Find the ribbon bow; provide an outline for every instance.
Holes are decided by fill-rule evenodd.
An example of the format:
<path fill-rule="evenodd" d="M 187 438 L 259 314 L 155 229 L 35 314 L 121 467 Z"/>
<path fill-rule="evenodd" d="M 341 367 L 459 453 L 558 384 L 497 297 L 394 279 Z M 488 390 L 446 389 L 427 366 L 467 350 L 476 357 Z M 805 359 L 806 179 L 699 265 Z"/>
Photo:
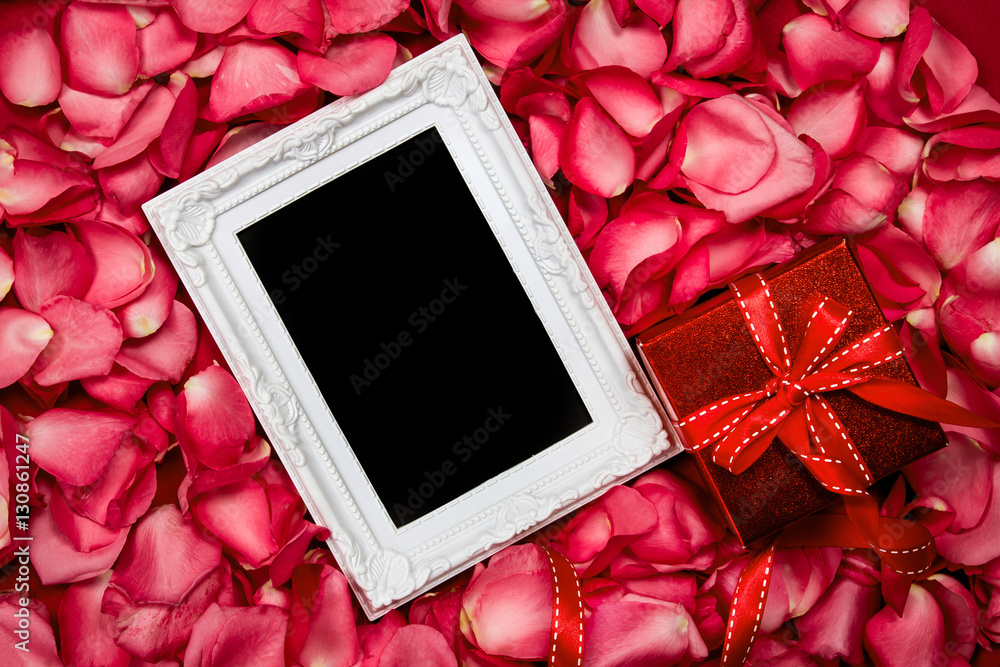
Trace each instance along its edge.
<path fill-rule="evenodd" d="M 714 444 L 713 461 L 738 475 L 757 460 L 777 436 L 826 489 L 844 495 L 863 495 L 875 480 L 823 393 L 846 389 L 869 402 L 897 412 L 929 420 L 959 423 L 969 414 L 964 409 L 909 383 L 875 377 L 869 370 L 903 355 L 903 344 L 890 325 L 870 332 L 855 343 L 836 349 L 853 316 L 853 311 L 829 298 L 820 298 L 806 309 L 807 324 L 794 360 L 790 354 L 784 330 L 766 281 L 757 273 L 729 285 L 761 356 L 774 376 L 762 389 L 716 401 L 684 417 L 678 424 L 688 436 L 688 449 L 696 450 Z"/>

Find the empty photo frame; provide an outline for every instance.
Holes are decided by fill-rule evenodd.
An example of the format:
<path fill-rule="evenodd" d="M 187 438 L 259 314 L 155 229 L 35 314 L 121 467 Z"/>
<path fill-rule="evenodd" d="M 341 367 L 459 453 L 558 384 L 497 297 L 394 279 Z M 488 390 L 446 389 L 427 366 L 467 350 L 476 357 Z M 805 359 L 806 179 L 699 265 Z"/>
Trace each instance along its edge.
<path fill-rule="evenodd" d="M 316 522 L 332 531 L 328 544 L 369 617 L 375 618 L 598 496 L 607 486 L 625 481 L 679 450 L 653 393 L 464 37 L 457 37 L 398 67 L 380 87 L 356 98 L 342 98 L 152 200 L 143 209 Z"/>

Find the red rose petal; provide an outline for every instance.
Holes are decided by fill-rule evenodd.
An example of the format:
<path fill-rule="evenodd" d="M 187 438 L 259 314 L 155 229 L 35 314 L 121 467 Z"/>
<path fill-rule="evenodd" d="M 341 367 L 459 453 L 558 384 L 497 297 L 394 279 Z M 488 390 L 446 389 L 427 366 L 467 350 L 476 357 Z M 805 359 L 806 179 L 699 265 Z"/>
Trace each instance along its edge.
<path fill-rule="evenodd" d="M 186 152 L 197 123 L 198 105 L 198 92 L 193 80 L 184 74 L 176 72 L 170 76 L 170 91 L 175 94 L 175 101 L 161 133 L 150 145 L 149 157 L 153 166 L 162 174 L 171 178 L 178 178 L 183 167 Z"/>
<path fill-rule="evenodd" d="M 568 124 L 559 161 L 564 173 L 569 181 L 587 191 L 605 197 L 613 197 L 623 193 L 633 180 L 635 165 L 635 152 L 624 131 L 603 112 L 593 98 L 583 98 L 577 105 L 572 119 Z"/>
<path fill-rule="evenodd" d="M 138 155 L 147 149 L 152 141 L 161 134 L 175 103 L 175 94 L 167 87 L 156 84 L 142 100 L 113 144 L 96 156 L 93 165 L 95 169 L 100 169 L 123 162 Z"/>
<path fill-rule="evenodd" d="M 370 90 L 384 81 L 390 72 L 397 50 L 397 43 L 387 35 L 379 33 L 360 35 L 341 36 L 335 39 L 322 57 L 305 51 L 299 51 L 297 60 L 299 76 L 304 81 L 339 96 L 352 95 Z"/>
<path fill-rule="evenodd" d="M 136 78 L 139 66 L 139 51 L 136 45 L 136 26 L 126 7 L 119 5 L 80 3 L 68 6 L 62 16 L 60 37 L 61 51 L 67 61 L 67 82 L 72 88 L 86 92 L 110 95 L 121 95 L 127 92 Z"/>
<path fill-rule="evenodd" d="M 49 31 L 42 27 L 34 26 L 26 29 L 11 28 L 0 35 L 0 92 L 12 103 L 26 107 L 43 106 L 55 101 L 61 88 L 62 80 L 59 51 Z"/>
<path fill-rule="evenodd" d="M 0 347 L 3 351 L 3 362 L 0 366 L 0 388 L 11 385 L 27 372 L 53 336 L 53 332 L 49 325 L 42 317 L 19 308 L 11 308 L 1 307 L 0 312 Z"/>
<path fill-rule="evenodd" d="M 944 270 L 950 270 L 972 252 L 981 247 L 996 236 L 1000 219 L 996 212 L 1000 210 L 1000 184 L 979 179 L 968 183 L 954 181 L 941 184 L 931 190 L 925 205 L 923 217 L 923 240 L 937 263 Z"/>
<path fill-rule="evenodd" d="M 59 296 L 45 302 L 38 313 L 46 319 L 55 333 L 32 367 L 35 382 L 42 386 L 50 386 L 61 382 L 94 376 L 103 376 L 109 372 L 122 341 L 121 325 L 111 311 L 68 296 Z"/>
<path fill-rule="evenodd" d="M 838 31 L 833 30 L 828 19 L 809 12 L 789 22 L 783 29 L 783 41 L 792 73 L 797 83 L 804 89 L 819 83 L 835 80 L 850 80 L 867 74 L 872 71 L 879 59 L 880 47 L 879 42 L 859 35 L 848 28 Z"/>
<path fill-rule="evenodd" d="M 84 486 L 95 482 L 107 467 L 115 451 L 129 434 L 136 421 L 134 416 L 111 410 L 97 411 L 61 408 L 55 408 L 46 411 L 25 425 L 25 436 L 31 441 L 31 457 L 39 466 L 60 480 L 76 486 Z"/>
<path fill-rule="evenodd" d="M 988 452 L 965 434 L 950 433 L 948 446 L 912 464 L 905 469 L 907 479 L 920 496 L 930 496 L 943 499 L 956 514 L 949 528 L 953 533 L 973 528 L 980 522 L 986 509 L 992 502 L 992 465 Z"/>
<path fill-rule="evenodd" d="M 13 290 L 22 306 L 30 311 L 37 312 L 42 303 L 55 296 L 63 294 L 81 299 L 89 288 L 93 278 L 94 270 L 93 262 L 87 254 L 85 247 L 67 232 L 53 231 L 37 235 L 33 232 L 18 230 L 15 235 L 13 244 L 14 282 Z"/>
<path fill-rule="evenodd" d="M 60 488 L 57 485 L 49 499 L 49 508 L 58 528 L 70 541 L 78 551 L 87 552 L 102 548 L 114 543 L 119 536 L 121 528 L 111 529 L 75 512 L 68 506 Z"/>
<path fill-rule="evenodd" d="M 380 667 L 458 667 L 457 659 L 454 651 L 442 634 L 437 630 L 428 626 L 416 624 L 406 626 L 399 629 L 385 647 L 378 663 Z"/>
<path fill-rule="evenodd" d="M 194 357 L 198 339 L 196 319 L 189 309 L 180 302 L 174 301 L 168 317 L 154 334 L 140 339 L 129 339 L 124 342 L 115 361 L 140 377 L 156 380 L 167 380 L 173 383 L 178 382 L 188 364 Z"/>
<path fill-rule="evenodd" d="M 50 164 L 26 159 L 14 159 L 4 164 L 3 144 L 0 144 L 0 206 L 6 209 L 8 216 L 36 214 L 50 204 L 60 201 L 60 195 L 71 195 L 77 192 L 81 194 L 93 187 L 93 181 L 88 175 L 74 171 L 60 169 Z M 8 171 L 4 174 L 5 166 Z"/>
<path fill-rule="evenodd" d="M 566 123 L 558 118 L 547 115 L 534 115 L 529 118 L 529 126 L 532 158 L 537 170 L 544 180 L 551 183 L 552 178 L 559 168 L 559 156 L 562 142 L 566 128 Z"/>
<path fill-rule="evenodd" d="M 263 667 L 282 667 L 286 664 L 284 658 L 284 641 L 289 619 L 288 614 L 280 608 L 270 605 L 247 607 L 221 607 L 217 604 L 211 604 L 192 627 L 190 642 L 184 652 L 184 664 L 193 667 L 211 667 L 215 665 L 253 665 Z"/>

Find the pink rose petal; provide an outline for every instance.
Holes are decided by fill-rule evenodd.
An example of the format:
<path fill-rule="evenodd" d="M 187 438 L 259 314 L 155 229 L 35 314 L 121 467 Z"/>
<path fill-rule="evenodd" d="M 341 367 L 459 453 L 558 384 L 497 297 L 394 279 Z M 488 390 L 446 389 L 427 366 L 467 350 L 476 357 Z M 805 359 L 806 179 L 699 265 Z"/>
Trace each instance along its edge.
<path fill-rule="evenodd" d="M 226 665 L 258 665 L 262 667 L 281 667 L 285 666 L 284 653 L 284 639 L 289 621 L 288 614 L 280 608 L 269 605 L 246 607 L 221 607 L 214 602 L 205 611 L 193 626 L 190 640 L 184 652 L 184 664 L 193 667 L 208 667 Z"/>
<path fill-rule="evenodd" d="M 192 503 L 192 514 L 202 526 L 218 538 L 249 569 L 256 569 L 269 562 L 279 550 L 272 531 L 269 510 L 268 497 L 261 485 L 252 480 L 246 480 L 208 491 L 196 497 Z"/>
<path fill-rule="evenodd" d="M 194 81 L 184 74 L 176 72 L 170 77 L 170 90 L 175 96 L 175 102 L 164 124 L 162 133 L 150 144 L 149 157 L 153 167 L 162 174 L 171 178 L 178 178 L 183 167 L 186 153 L 197 123 L 198 105 L 198 93 Z"/>
<path fill-rule="evenodd" d="M 627 593 L 619 600 L 599 605 L 588 619 L 584 639 L 587 664 L 596 667 L 613 667 L 619 665 L 672 665 L 678 663 L 686 654 L 695 660 L 704 660 L 708 655 L 708 649 L 688 612 L 679 604 Z"/>
<path fill-rule="evenodd" d="M 217 469 L 233 464 L 238 460 L 255 428 L 254 416 L 240 386 L 229 372 L 218 366 L 211 366 L 188 379 L 178 397 L 180 413 L 184 415 L 184 430 L 190 450 L 197 459 L 212 468 Z"/>
<path fill-rule="evenodd" d="M 826 85 L 808 90 L 793 103 L 788 115 L 788 120 L 797 135 L 808 135 L 817 141 L 832 159 L 839 159 L 851 153 L 861 137 L 866 125 L 866 115 L 861 83 L 851 83 L 831 82 Z"/>
<path fill-rule="evenodd" d="M 96 170 L 125 162 L 146 150 L 156 137 L 160 136 L 176 102 L 176 97 L 179 87 L 175 80 L 182 75 L 172 75 L 169 87 L 165 86 L 155 85 L 143 99 L 115 140 L 108 148 L 96 156 L 93 165 Z"/>
<path fill-rule="evenodd" d="M 606 112 L 630 135 L 639 138 L 646 137 L 664 114 L 659 100 L 650 86 L 644 79 L 629 69 L 619 66 L 609 66 L 585 72 L 581 75 L 580 79 Z"/>
<path fill-rule="evenodd" d="M 55 408 L 44 412 L 25 425 L 25 435 L 31 442 L 31 457 L 39 466 L 60 480 L 78 486 L 88 485 L 96 481 L 107 467 L 115 451 L 129 434 L 136 421 L 135 417 L 112 410 L 96 411 L 62 408 Z"/>
<path fill-rule="evenodd" d="M 806 191 L 813 185 L 814 175 L 813 151 L 761 107 L 736 95 L 706 101 L 696 106 L 682 122 L 675 143 L 682 152 L 682 171 L 690 164 L 696 176 L 686 176 L 688 187 L 705 206 L 725 212 L 728 222 L 740 222 Z M 739 153 L 745 160 L 721 160 L 729 144 L 724 137 L 740 136 Z M 727 135 L 713 134 L 711 128 L 728 130 Z M 691 136 L 686 133 L 689 125 L 696 130 Z M 714 161 L 704 161 L 703 156 L 714 156 Z"/>
<path fill-rule="evenodd" d="M 584 98 L 578 102 L 572 119 L 568 124 L 559 161 L 564 173 L 569 181 L 587 191 L 603 197 L 613 197 L 623 193 L 633 180 L 635 165 L 635 152 L 624 131 L 603 112 L 593 98 Z"/>
<path fill-rule="evenodd" d="M 43 27 L 34 26 L 26 29 L 11 28 L 0 35 L 0 92 L 12 103 L 28 107 L 43 106 L 55 101 L 61 88 L 62 78 L 59 51 L 49 31 Z"/>
<path fill-rule="evenodd" d="M 909 2 L 905 0 L 857 0 L 846 13 L 843 20 L 845 25 L 861 35 L 876 38 L 884 38 L 897 36 L 906 30 L 909 20 Z"/>
<path fill-rule="evenodd" d="M 153 21 L 140 29 L 137 34 L 137 45 L 139 49 L 139 74 L 149 77 L 173 70 L 191 58 L 198 44 L 198 37 L 196 33 L 185 26 L 172 8 L 164 7 L 157 12 Z"/>
<path fill-rule="evenodd" d="M 324 13 L 322 0 L 296 0 L 292 2 L 273 0 L 258 0 L 251 8 L 247 17 L 247 25 L 252 29 L 262 34 L 275 35 L 286 33 L 295 33 L 302 36 L 314 45 L 319 46 L 323 38 Z"/>
<path fill-rule="evenodd" d="M 132 233 L 116 226 L 95 220 L 80 220 L 72 223 L 72 229 L 94 263 L 94 279 L 82 299 L 96 305 L 111 308 L 124 304 L 140 295 L 152 278 L 151 256 L 148 247 Z"/>
<path fill-rule="evenodd" d="M 309 87 L 299 79 L 295 56 L 287 49 L 271 41 L 258 42 L 248 40 L 229 46 L 223 56 L 212 82 L 207 119 L 218 122 L 226 122 L 236 117 L 279 105 L 295 98 Z"/>
<path fill-rule="evenodd" d="M 940 607 L 931 594 L 918 585 L 911 585 L 904 613 L 900 618 L 891 607 L 884 607 L 867 622 L 864 632 L 864 647 L 876 662 L 887 667 L 908 666 L 913 664 L 913 656 L 944 655 L 944 621 Z"/>
<path fill-rule="evenodd" d="M 422 625 L 409 625 L 399 629 L 385 647 L 378 663 L 380 667 L 458 667 L 458 663 L 454 652 L 442 634 L 436 629 Z"/>
<path fill-rule="evenodd" d="M 492 557 L 484 573 L 470 582 L 463 598 L 463 616 L 469 620 L 462 623 L 462 631 L 467 639 L 476 646 L 491 654 L 504 655 L 523 660 L 539 660 L 547 656 L 551 621 L 552 592 L 550 566 L 547 558 L 536 544 L 527 544 L 507 548 Z"/>
<path fill-rule="evenodd" d="M 115 359 L 117 363 L 141 377 L 154 380 L 167 380 L 174 384 L 179 381 L 185 369 L 194 356 L 198 337 L 195 317 L 187 307 L 179 302 L 175 301 L 167 318 L 155 333 L 144 338 L 126 340 Z"/>
<path fill-rule="evenodd" d="M 647 78 L 664 65 L 668 51 L 665 41 L 656 24 L 648 17 L 638 12 L 623 29 L 617 22 L 608 0 L 591 0 L 581 11 L 572 40 L 571 52 L 579 69 L 584 70 L 610 65 L 620 65 L 630 69 L 642 77 Z"/>
<path fill-rule="evenodd" d="M 85 92 L 109 95 L 122 95 L 128 91 L 136 77 L 139 66 L 139 51 L 136 45 L 136 27 L 132 17 L 124 6 L 100 4 L 80 3 L 68 6 L 62 16 L 60 37 L 61 49 L 67 63 L 67 82 L 70 87 Z"/>
<path fill-rule="evenodd" d="M 151 511 L 135 525 L 132 536 L 115 570 L 111 583 L 137 602 L 150 602 L 177 603 L 221 562 L 221 547 L 215 539 L 202 533 L 190 517 L 182 516 L 175 505 L 163 505 Z"/>
<path fill-rule="evenodd" d="M 143 338 L 156 332 L 165 322 L 171 311 L 179 280 L 178 276 L 158 243 L 150 247 L 153 276 L 145 291 L 138 297 L 118 309 L 116 313 L 121 323 L 124 335 L 128 338 Z"/>
<path fill-rule="evenodd" d="M 330 15 L 330 20 L 334 28 L 338 33 L 345 34 L 368 32 L 378 29 L 403 12 L 409 3 L 407 0 L 324 0 Z"/>
<path fill-rule="evenodd" d="M 933 114 L 950 113 L 967 97 L 979 74 L 976 60 L 965 46 L 936 22 L 925 8 L 917 7 L 911 14 L 910 25 L 903 42 L 899 63 L 899 90 L 904 99 L 913 102 L 919 101 L 924 91 Z"/>
<path fill-rule="evenodd" d="M 8 253 L 2 248 L 0 248 L 0 302 L 8 294 L 13 284 L 15 277 L 13 261 Z"/>
<path fill-rule="evenodd" d="M 833 30 L 828 20 L 813 13 L 807 13 L 789 22 L 783 29 L 783 41 L 792 73 L 797 83 L 804 89 L 833 80 L 848 81 L 871 72 L 878 61 L 880 50 L 879 42 L 859 35 L 848 28 L 838 31 Z"/>
<path fill-rule="evenodd" d="M 106 572 L 114 565 L 126 542 L 129 532 L 128 528 L 121 530 L 116 540 L 107 546 L 82 554 L 58 528 L 50 510 L 40 508 L 31 513 L 30 528 L 33 544 L 36 548 L 32 550 L 31 562 L 42 583 L 47 586 L 85 581 Z M 40 484 L 40 490 L 44 497 L 49 497 L 52 488 Z"/>
<path fill-rule="evenodd" d="M 122 341 L 121 325 L 111 311 L 68 296 L 57 296 L 45 302 L 39 311 L 53 329 L 54 335 L 33 366 L 32 371 L 35 381 L 42 386 L 49 386 L 62 382 L 93 376 L 105 375 L 110 371 Z"/>
<path fill-rule="evenodd" d="M 333 665 L 353 665 L 360 656 L 358 634 L 353 621 L 354 614 L 349 585 L 343 574 L 338 570 L 328 565 L 304 565 L 297 566 L 292 575 L 292 612 L 297 622 L 289 627 L 287 646 L 288 655 L 302 664 L 308 665 L 323 661 Z M 301 622 L 302 614 L 308 614 L 308 621 Z"/>
<path fill-rule="evenodd" d="M 3 362 L 0 366 L 0 387 L 6 387 L 14 383 L 28 371 L 53 336 L 53 331 L 49 325 L 42 317 L 18 308 L 0 307 L 0 347 L 3 351 Z"/>
<path fill-rule="evenodd" d="M 115 625 L 113 618 L 100 612 L 103 595 L 111 575 L 107 572 L 89 580 L 69 586 L 59 605 L 58 616 L 60 631 L 60 642 L 65 663 L 77 665 L 104 665 L 108 667 L 128 667 L 132 656 L 114 643 Z"/>
<path fill-rule="evenodd" d="M 947 182 L 934 187 L 927 198 L 923 216 L 923 239 L 933 258 L 943 270 L 950 270 L 966 257 L 996 236 L 1000 219 L 996 212 L 1000 210 L 1000 184 L 982 180 L 969 182 Z"/>
<path fill-rule="evenodd" d="M 137 108 L 155 85 L 153 81 L 149 80 L 135 86 L 123 95 L 110 97 L 93 93 L 78 91 L 64 85 L 61 90 L 58 100 L 62 111 L 73 128 L 84 136 L 99 142 L 110 142 L 116 139 Z"/>
<path fill-rule="evenodd" d="M 367 91 L 382 83 L 390 72 L 397 50 L 397 44 L 390 36 L 380 33 L 360 35 L 342 36 L 335 39 L 322 57 L 302 50 L 298 54 L 298 71 L 302 81 L 315 85 L 336 95 L 345 96 Z"/>
<path fill-rule="evenodd" d="M 903 129 L 886 127 L 870 126 L 864 132 L 856 150 L 859 153 L 871 156 L 887 168 L 898 174 L 906 176 L 912 174 L 920 163 L 924 142 L 921 138 Z"/>
<path fill-rule="evenodd" d="M 198 0 L 171 0 L 171 4 L 185 26 L 196 32 L 205 33 L 220 33 L 234 26 L 244 18 L 255 0 L 222 0 L 208 4 Z"/>

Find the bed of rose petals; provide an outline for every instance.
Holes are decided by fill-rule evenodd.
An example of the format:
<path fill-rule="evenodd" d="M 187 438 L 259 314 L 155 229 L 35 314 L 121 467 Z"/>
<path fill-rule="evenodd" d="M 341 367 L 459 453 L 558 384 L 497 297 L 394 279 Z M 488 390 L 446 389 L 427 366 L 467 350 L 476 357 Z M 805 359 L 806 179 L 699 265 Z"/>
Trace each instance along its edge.
<path fill-rule="evenodd" d="M 313 524 L 138 208 L 144 201 L 340 96 L 371 89 L 395 66 L 459 31 L 467 34 L 623 329 L 632 332 L 690 305 L 707 291 L 831 235 L 853 236 L 878 297 L 906 340 L 908 357 L 924 387 L 987 416 L 1000 417 L 1000 104 L 976 83 L 981 63 L 922 6 L 902 0 L 344 0 L 142 0 L 86 3 L 44 0 L 0 4 L 0 420 L 4 446 L 2 561 L 8 563 L 1 596 L 2 664 L 133 665 L 516 665 L 547 659 L 552 597 L 549 568 L 538 542 L 564 553 L 582 576 L 586 611 L 585 666 L 688 664 L 717 660 L 735 582 L 751 554 L 740 549 L 683 461 L 649 473 L 374 624 L 365 623 L 323 541 L 328 531 Z M 833 547 L 781 549 L 751 662 L 755 665 L 996 665 L 1000 629 L 1000 433 L 952 427 L 949 446 L 880 487 L 888 516 L 920 517 L 934 531 L 937 566 L 911 583 L 883 568 L 873 551 Z M 29 592 L 30 654 L 15 649 L 19 601 L 13 498 L 28 489 L 32 541 Z M 16 475 L 18 432 L 30 442 L 30 474 Z"/>

